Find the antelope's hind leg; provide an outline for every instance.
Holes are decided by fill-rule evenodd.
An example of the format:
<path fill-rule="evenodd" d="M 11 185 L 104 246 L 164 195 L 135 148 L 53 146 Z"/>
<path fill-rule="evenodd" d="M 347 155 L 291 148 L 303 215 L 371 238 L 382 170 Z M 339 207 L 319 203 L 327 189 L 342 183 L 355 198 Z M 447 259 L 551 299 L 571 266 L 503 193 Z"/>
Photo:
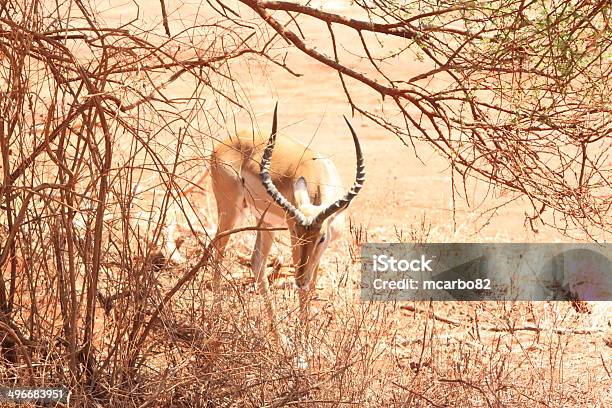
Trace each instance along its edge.
<path fill-rule="evenodd" d="M 217 206 L 218 218 L 218 228 L 214 239 L 213 240 L 215 252 L 216 263 L 213 270 L 213 288 L 217 293 L 220 283 L 220 264 L 223 258 L 230 235 L 222 235 L 235 227 L 240 221 L 244 214 L 245 204 L 244 187 L 243 189 L 242 181 L 236 172 L 229 165 L 216 165 L 211 167 L 212 183 L 213 190 Z"/>
<path fill-rule="evenodd" d="M 266 273 L 266 262 L 270 252 L 274 239 L 274 231 L 262 229 L 257 232 L 257 237 L 251 259 L 252 270 L 254 275 L 259 293 L 266 296 L 269 292 L 269 285 Z M 270 228 L 270 225 L 263 224 L 261 228 Z"/>

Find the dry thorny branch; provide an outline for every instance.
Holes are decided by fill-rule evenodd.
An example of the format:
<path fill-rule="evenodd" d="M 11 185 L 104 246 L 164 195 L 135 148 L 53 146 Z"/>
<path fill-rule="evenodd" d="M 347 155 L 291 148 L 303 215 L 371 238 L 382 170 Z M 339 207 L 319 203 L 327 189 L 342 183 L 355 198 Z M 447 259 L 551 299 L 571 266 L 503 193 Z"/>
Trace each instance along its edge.
<path fill-rule="evenodd" d="M 611 3 L 604 1 L 546 1 L 505 0 L 491 2 L 463 1 L 355 2 L 364 11 L 362 19 L 343 16 L 292 2 L 278 1 L 240 1 L 253 9 L 279 35 L 307 55 L 336 70 L 351 107 L 409 143 L 414 138 L 424 139 L 436 147 L 449 161 L 462 180 L 475 177 L 528 198 L 535 212 L 528 219 L 533 229 L 536 221 L 552 224 L 567 234 L 577 231 L 610 231 L 611 179 L 609 154 L 611 127 L 612 30 L 610 26 Z M 382 97 L 385 115 L 373 112 L 350 95 L 356 83 L 365 84 Z M 310 44 L 307 32 L 299 26 L 297 15 L 313 18 L 328 26 L 329 44 Z M 334 34 L 339 26 L 353 29 L 355 41 L 337 44 Z M 390 41 L 395 37 L 402 38 L 391 51 L 373 53 L 371 43 Z M 421 61 L 420 73 L 407 77 L 401 67 L 415 59 Z"/>
<path fill-rule="evenodd" d="M 56 382 L 89 387 L 91 395 L 107 399 L 113 385 L 106 382 L 102 373 L 121 373 L 117 380 L 130 382 L 148 351 L 142 344 L 160 311 L 151 314 L 151 305 L 164 306 L 165 298 L 159 294 L 158 247 L 168 208 L 174 200 L 175 183 L 189 163 L 182 162 L 184 144 L 197 128 L 205 137 L 205 127 L 197 120 L 209 119 L 209 134 L 214 133 L 217 114 L 202 104 L 205 99 L 220 107 L 224 103 L 239 104 L 223 83 L 228 81 L 228 62 L 247 53 L 264 54 L 266 45 L 253 49 L 241 29 L 214 19 L 189 28 L 172 40 L 129 24 L 111 28 L 101 23 L 93 4 L 77 1 L 68 3 L 3 1 L 0 5 L 0 119 L 2 230 L 0 296 L 1 319 L 13 330 L 1 341 L 6 357 L 15 364 L 19 356 L 14 351 L 27 346 L 51 360 L 56 346 L 64 347 L 67 371 L 56 378 Z M 179 103 L 164 96 L 163 89 L 186 74 L 194 78 L 196 86 L 185 109 L 172 109 Z M 113 326 L 111 317 L 99 320 L 97 304 L 128 317 L 120 326 Z M 157 139 L 172 132 L 178 136 L 170 147 Z M 113 347 L 99 357 L 100 345 L 112 339 Z M 101 328 L 113 328 L 105 340 Z M 59 316 L 49 307 L 60 307 Z"/>

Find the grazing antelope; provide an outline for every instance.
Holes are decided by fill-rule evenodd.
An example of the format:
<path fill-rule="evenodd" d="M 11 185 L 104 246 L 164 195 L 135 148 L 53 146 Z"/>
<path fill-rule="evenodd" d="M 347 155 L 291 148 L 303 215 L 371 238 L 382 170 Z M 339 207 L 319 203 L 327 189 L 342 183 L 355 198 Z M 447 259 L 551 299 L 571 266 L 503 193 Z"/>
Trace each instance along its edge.
<path fill-rule="evenodd" d="M 277 107 L 275 107 L 271 136 L 267 140 L 261 136 L 241 135 L 224 140 L 214 150 L 211 158 L 210 171 L 212 186 L 218 209 L 218 239 L 213 240 L 219 255 L 223 256 L 229 237 L 222 234 L 234 227 L 248 208 L 257 216 L 260 225 L 251 259 L 251 265 L 259 292 L 265 297 L 267 310 L 273 322 L 274 312 L 269 295 L 268 281 L 265 275 L 266 261 L 274 239 L 274 232 L 270 228 L 287 225 L 290 235 L 295 277 L 299 292 L 302 321 L 306 317 L 308 301 L 316 280 L 319 260 L 330 242 L 338 237 L 343 229 L 344 217 L 342 213 L 361 189 L 365 178 L 364 161 L 357 135 L 346 118 L 355 145 L 357 164 L 354 186 L 343 197 L 340 176 L 332 161 L 290 138 L 277 139 Z M 217 271 L 213 280 L 218 282 L 219 276 Z"/>

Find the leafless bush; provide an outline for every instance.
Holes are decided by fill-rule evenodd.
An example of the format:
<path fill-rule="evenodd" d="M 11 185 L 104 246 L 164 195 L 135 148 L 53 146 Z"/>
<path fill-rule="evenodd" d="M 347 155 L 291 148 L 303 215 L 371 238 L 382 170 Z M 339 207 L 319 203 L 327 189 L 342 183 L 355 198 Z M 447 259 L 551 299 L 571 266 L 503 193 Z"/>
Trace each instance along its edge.
<path fill-rule="evenodd" d="M 237 103 L 222 89 L 224 66 L 235 56 L 254 51 L 218 21 L 188 29 L 188 33 L 169 40 L 131 26 L 108 27 L 99 21 L 92 4 L 6 1 L 0 4 L 0 141 L 2 160 L 1 202 L 2 207 L 0 305 L 5 334 L 2 345 L 5 358 L 13 364 L 27 360 L 31 384 L 56 383 L 69 385 L 84 404 L 87 398 L 109 401 L 136 389 L 143 359 L 148 358 L 149 338 L 169 297 L 159 285 L 166 261 L 160 254 L 162 231 L 170 206 L 183 207 L 176 199 L 176 182 L 191 164 L 183 152 L 186 143 L 192 143 L 194 117 L 216 119 L 201 103 L 205 99 Z M 164 88 L 185 74 L 197 78 L 189 103 L 181 105 L 163 95 Z M 199 125 L 197 141 L 210 137 L 217 128 Z M 191 38 L 191 55 L 179 55 L 178 48 Z M 24 376 L 15 371 L 3 380 L 18 381 Z M 163 141 L 168 134 L 176 135 L 168 146 Z M 32 369 L 31 360 L 43 362 Z M 224 41 L 215 40 L 222 32 Z"/>
<path fill-rule="evenodd" d="M 272 29 L 272 38 L 279 36 L 298 49 L 307 58 L 311 58 L 337 71 L 348 102 L 352 108 L 399 137 L 408 146 L 418 140 L 426 140 L 451 164 L 454 174 L 454 194 L 469 199 L 462 191 L 464 183 L 473 178 L 484 181 L 512 201 L 524 197 L 533 209 L 525 221 L 536 231 L 538 223 L 551 225 L 568 235 L 586 231 L 600 241 L 610 231 L 611 181 L 609 155 L 611 128 L 612 31 L 610 25 L 610 4 L 606 1 L 573 2 L 564 0 L 544 1 L 503 0 L 484 3 L 469 1 L 354 1 L 355 6 L 362 13 L 332 12 L 295 2 L 242 0 Z M 364 85 L 380 96 L 380 110 L 373 109 L 354 95 Z M 317 32 L 307 29 L 301 22 L 308 18 L 320 21 L 319 28 L 329 33 L 324 42 L 315 40 Z M 352 31 L 352 39 L 339 39 L 338 32 Z"/>

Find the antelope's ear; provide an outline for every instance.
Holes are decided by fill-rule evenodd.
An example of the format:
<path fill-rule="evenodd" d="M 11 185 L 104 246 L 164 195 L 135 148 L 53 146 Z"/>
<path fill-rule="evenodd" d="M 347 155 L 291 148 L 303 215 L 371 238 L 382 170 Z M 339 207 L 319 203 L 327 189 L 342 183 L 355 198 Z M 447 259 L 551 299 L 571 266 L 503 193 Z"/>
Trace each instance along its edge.
<path fill-rule="evenodd" d="M 306 182 L 304 177 L 300 177 L 294 184 L 294 198 L 298 206 L 301 206 L 310 204 L 310 199 L 307 188 Z"/>

